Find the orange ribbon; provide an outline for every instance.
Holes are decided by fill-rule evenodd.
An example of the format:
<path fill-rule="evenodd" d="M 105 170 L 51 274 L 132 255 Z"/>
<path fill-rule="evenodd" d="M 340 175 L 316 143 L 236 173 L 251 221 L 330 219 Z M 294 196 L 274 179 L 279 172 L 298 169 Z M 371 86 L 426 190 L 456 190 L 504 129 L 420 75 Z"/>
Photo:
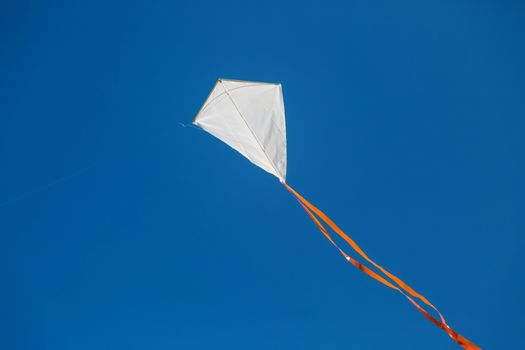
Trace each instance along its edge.
<path fill-rule="evenodd" d="M 442 315 L 436 307 L 428 301 L 425 297 L 418 293 L 399 278 L 391 273 L 368 257 L 362 249 L 347 235 L 325 214 L 305 199 L 287 184 L 283 182 L 283 184 L 287 189 L 298 201 L 301 206 L 332 245 L 352 264 L 364 273 L 381 283 L 399 292 L 409 300 L 424 316 L 438 327 L 445 331 L 454 341 L 467 350 L 482 350 L 480 348 L 461 335 L 450 328 Z M 390 278 L 397 286 L 375 272 L 349 256 L 346 252 L 342 250 L 332 238 L 317 217 L 318 217 L 340 236 L 358 253 L 366 260 Z M 439 315 L 441 321 L 434 318 L 413 299 L 404 292 L 422 301 L 436 311 Z"/>

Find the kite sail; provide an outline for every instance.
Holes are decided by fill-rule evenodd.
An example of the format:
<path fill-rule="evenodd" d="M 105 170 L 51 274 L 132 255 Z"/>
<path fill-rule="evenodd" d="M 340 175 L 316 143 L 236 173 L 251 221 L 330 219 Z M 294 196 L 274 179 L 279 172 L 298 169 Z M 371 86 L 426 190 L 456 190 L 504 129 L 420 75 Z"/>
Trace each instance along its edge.
<path fill-rule="evenodd" d="M 242 81 L 219 79 L 207 100 L 196 117 L 193 123 L 221 140 L 239 152 L 256 165 L 279 178 L 281 182 L 285 182 L 286 172 L 286 136 L 284 106 L 281 85 L 277 84 Z"/>
<path fill-rule="evenodd" d="M 286 167 L 287 163 L 285 113 L 281 84 L 224 79 L 219 79 L 192 123 L 208 132 L 239 152 L 253 163 L 277 178 L 294 197 L 330 243 L 342 254 L 346 260 L 367 275 L 382 284 L 400 293 L 429 320 L 449 335 L 454 341 L 467 350 L 481 349 L 452 329 L 446 322 L 443 316 L 433 304 L 396 276 L 370 258 L 359 246 L 324 213 L 307 200 L 286 183 Z M 335 242 L 323 223 L 338 235 L 361 257 L 372 267 L 368 267 L 353 258 Z M 438 314 L 439 319 L 432 316 L 416 299 L 432 309 Z"/>

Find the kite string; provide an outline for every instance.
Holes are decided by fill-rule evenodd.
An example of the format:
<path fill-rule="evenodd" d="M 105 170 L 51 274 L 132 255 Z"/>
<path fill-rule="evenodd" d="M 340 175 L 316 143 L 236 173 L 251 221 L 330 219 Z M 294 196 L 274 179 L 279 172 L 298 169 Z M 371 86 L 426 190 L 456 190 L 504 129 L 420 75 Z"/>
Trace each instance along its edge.
<path fill-rule="evenodd" d="M 404 296 L 430 321 L 447 333 L 454 341 L 467 350 L 479 350 L 480 348 L 458 333 L 450 328 L 439 311 L 434 307 L 441 317 L 441 321 L 434 318 L 415 301 L 398 287 L 394 285 L 370 269 L 349 256 L 346 252 L 342 250 L 332 238 L 316 216 L 310 210 L 310 206 L 321 212 L 309 202 L 305 203 L 300 199 L 304 200 L 301 196 L 285 183 L 283 182 L 285 186 L 295 197 L 301 206 L 323 234 L 338 251 L 344 256 L 347 261 L 351 263 L 365 274 L 390 288 L 394 289 Z M 322 216 L 322 220 L 326 222 Z M 333 228 L 331 224 L 328 225 Z M 331 221 L 327 216 L 326 218 Z"/>
<path fill-rule="evenodd" d="M 55 186 L 59 184 L 70 180 L 74 178 L 83 174 L 95 166 L 99 162 L 95 161 L 88 165 L 73 172 L 66 175 L 61 176 L 47 183 L 33 188 L 22 193 L 17 196 L 10 199 L 6 199 L 0 202 L 0 207 L 1 207 L 13 204 L 46 190 Z"/>
<path fill-rule="evenodd" d="M 198 127 L 192 124 L 185 124 L 181 122 L 179 122 L 179 125 L 184 128 L 185 128 L 189 127 L 194 128 L 198 130 L 203 130 Z"/>

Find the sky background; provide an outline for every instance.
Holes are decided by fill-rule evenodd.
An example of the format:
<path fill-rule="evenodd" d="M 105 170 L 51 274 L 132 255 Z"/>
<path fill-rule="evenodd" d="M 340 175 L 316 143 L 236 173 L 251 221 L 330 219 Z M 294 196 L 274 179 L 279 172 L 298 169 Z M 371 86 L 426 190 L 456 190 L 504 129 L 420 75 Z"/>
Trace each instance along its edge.
<path fill-rule="evenodd" d="M 398 294 L 370 279 L 351 266 L 333 249 L 286 190 L 272 177 L 205 132 L 178 124 L 191 122 L 218 77 L 283 83 L 288 143 L 288 183 L 327 213 L 376 260 L 403 278 L 440 308 L 452 327 L 485 349 L 524 349 L 525 284 L 524 245 L 525 167 L 523 160 L 525 103 L 525 4 L 519 1 L 347 1 L 267 1 L 255 2 L 135 1 L 4 1 L 0 7 L 0 349 L 229 349 L 460 349 Z"/>

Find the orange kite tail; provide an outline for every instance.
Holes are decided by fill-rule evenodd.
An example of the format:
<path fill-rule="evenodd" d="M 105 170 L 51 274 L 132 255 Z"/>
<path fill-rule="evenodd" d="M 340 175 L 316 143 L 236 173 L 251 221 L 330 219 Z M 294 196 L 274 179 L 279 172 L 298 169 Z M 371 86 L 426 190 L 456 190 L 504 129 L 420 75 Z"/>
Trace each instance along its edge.
<path fill-rule="evenodd" d="M 399 292 L 403 295 L 429 320 L 448 334 L 454 341 L 467 350 L 482 350 L 480 348 L 461 335 L 450 328 L 439 310 L 422 295 L 418 293 L 399 278 L 391 273 L 368 257 L 362 249 L 347 235 L 325 214 L 305 199 L 287 184 L 283 182 L 283 184 L 292 195 L 297 199 L 299 203 L 319 229 L 335 248 L 352 264 L 364 273 L 386 286 Z M 390 281 L 380 275 L 352 258 L 337 245 L 319 219 L 320 219 L 347 242 L 356 252 L 390 279 Z M 438 313 L 440 321 L 433 317 L 410 296 L 419 299 Z"/>

